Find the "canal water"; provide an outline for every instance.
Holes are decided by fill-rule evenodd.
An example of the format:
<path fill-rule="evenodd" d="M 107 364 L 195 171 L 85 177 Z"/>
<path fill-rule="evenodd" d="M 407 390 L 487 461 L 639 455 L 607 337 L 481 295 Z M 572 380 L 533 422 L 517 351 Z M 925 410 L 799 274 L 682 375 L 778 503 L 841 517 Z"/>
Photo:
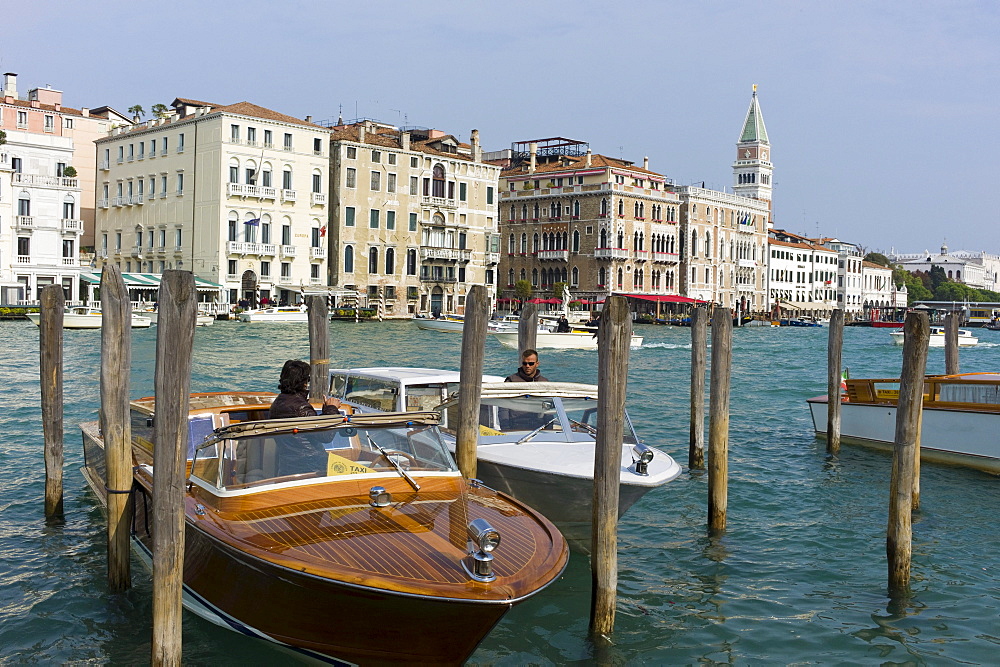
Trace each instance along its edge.
<path fill-rule="evenodd" d="M 692 471 L 647 495 L 621 520 L 617 620 L 612 645 L 600 658 L 615 664 L 768 663 L 958 664 L 997 663 L 1000 644 L 1000 479 L 976 471 L 926 464 L 922 467 L 922 509 L 914 518 L 912 600 L 897 607 L 886 596 L 885 532 L 891 459 L 886 454 L 845 446 L 838 460 L 827 458 L 824 443 L 814 439 L 805 399 L 826 391 L 826 329 L 746 328 L 733 332 L 728 532 L 718 540 L 706 537 L 706 475 Z M 38 391 L 38 330 L 28 322 L 2 322 L 0 336 L 0 664 L 45 663 L 141 664 L 150 660 L 151 584 L 149 572 L 134 560 L 134 589 L 118 597 L 106 593 L 103 515 L 78 470 L 82 460 L 77 422 L 95 419 L 99 401 L 99 331 L 65 331 L 66 524 L 47 528 L 43 519 L 44 466 Z M 496 665 L 590 663 L 597 657 L 587 638 L 591 578 L 587 558 L 574 554 L 562 580 L 507 615 L 473 655 L 470 663 Z M 687 464 L 690 329 L 640 326 L 645 344 L 630 354 L 628 408 L 639 433 L 648 442 Z M 307 325 L 219 323 L 196 331 L 192 391 L 275 390 L 280 366 L 287 358 L 308 358 Z M 421 366 L 456 369 L 460 353 L 460 335 L 418 331 L 410 322 L 352 323 L 331 323 L 331 359 L 334 366 Z M 266 643 L 241 637 L 186 613 L 184 623 L 184 661 L 193 665 L 280 664 L 297 660 Z M 846 328 L 843 359 L 854 377 L 891 377 L 899 374 L 902 354 L 883 329 Z M 587 351 L 542 351 L 541 368 L 548 379 L 596 382 L 597 355 Z M 133 332 L 132 397 L 152 394 L 156 327 Z M 981 345 L 960 352 L 963 371 L 1000 370 L 1000 332 L 980 331 Z M 504 375 L 516 369 L 516 354 L 488 340 L 485 371 Z M 372 617 L 372 642 L 392 641 L 393 630 Z M 943 351 L 931 349 L 928 372 L 944 372 Z"/>

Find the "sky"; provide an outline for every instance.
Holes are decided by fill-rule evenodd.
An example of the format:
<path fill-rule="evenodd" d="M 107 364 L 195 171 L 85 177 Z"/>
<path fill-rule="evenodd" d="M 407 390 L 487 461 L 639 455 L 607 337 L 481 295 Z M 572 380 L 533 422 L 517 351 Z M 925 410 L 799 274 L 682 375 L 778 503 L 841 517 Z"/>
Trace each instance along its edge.
<path fill-rule="evenodd" d="M 583 0 L 383 2 L 222 2 L 179 0 L 148 2 L 33 0 L 4 8 L 0 71 L 18 73 L 18 92 L 48 85 L 63 91 L 67 107 L 145 107 L 182 97 L 227 104 L 245 100 L 301 118 L 327 119 L 367 117 L 394 124 L 438 128 L 468 142 L 471 129 L 479 129 L 485 150 L 509 148 L 512 142 L 558 136 L 589 142 L 593 152 L 632 160 L 681 183 L 730 190 L 735 147 L 756 83 L 774 162 L 774 227 L 811 236 L 835 236 L 873 251 L 924 252 L 941 246 L 1000 254 L 1000 188 L 990 165 L 1000 154 L 1000 4 L 992 1 L 831 2 L 601 1 Z"/>

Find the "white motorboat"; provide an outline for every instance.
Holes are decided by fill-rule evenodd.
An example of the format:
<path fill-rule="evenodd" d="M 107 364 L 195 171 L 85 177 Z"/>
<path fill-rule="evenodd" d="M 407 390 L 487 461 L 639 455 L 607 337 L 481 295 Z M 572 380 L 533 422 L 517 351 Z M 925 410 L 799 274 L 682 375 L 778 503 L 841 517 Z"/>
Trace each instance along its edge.
<path fill-rule="evenodd" d="M 584 330 L 575 326 L 573 331 L 567 332 L 537 332 L 535 346 L 538 349 L 576 349 L 597 350 L 597 344 L 596 331 Z M 516 330 L 512 332 L 497 332 L 491 333 L 502 346 L 514 349 L 518 349 L 518 334 Z M 642 336 L 633 334 L 630 343 L 630 347 L 635 348 L 641 347 L 643 340 Z"/>
<path fill-rule="evenodd" d="M 464 325 L 464 319 L 462 315 L 446 314 L 436 318 L 432 317 L 416 317 L 412 318 L 413 323 L 420 329 L 443 332 L 462 332 Z"/>
<path fill-rule="evenodd" d="M 943 327 L 930 327 L 929 347 L 945 347 L 945 331 Z M 969 347 L 978 345 L 978 339 L 968 329 L 958 329 L 958 345 L 961 347 Z M 904 345 L 904 333 L 901 328 L 900 330 L 891 332 L 890 335 L 895 345 Z"/>
<path fill-rule="evenodd" d="M 535 508 L 553 521 L 577 549 L 589 550 L 598 392 L 597 386 L 571 383 L 505 383 L 499 376 L 484 376 L 477 475 L 486 485 L 508 494 Z M 330 393 L 361 411 L 422 411 L 440 405 L 444 438 L 450 450 L 455 451 L 454 428 L 460 372 L 420 368 L 392 368 L 332 369 Z M 668 454 L 640 443 L 626 414 L 622 453 L 619 516 L 647 492 L 676 478 L 682 469 Z M 645 475 L 636 465 L 637 459 L 645 459 Z"/>
<path fill-rule="evenodd" d="M 215 320 L 214 316 L 203 313 L 198 313 L 196 316 L 196 326 L 209 326 L 213 324 Z M 153 324 L 158 324 L 158 312 L 154 310 L 143 310 L 141 311 L 133 311 L 133 316 L 137 315 L 149 318 Z"/>
<path fill-rule="evenodd" d="M 98 308 L 80 306 L 66 309 L 63 316 L 63 329 L 100 329 L 103 322 L 102 311 Z M 152 322 L 149 317 L 132 313 L 131 328 L 149 328 Z M 40 313 L 28 313 L 26 317 L 38 327 L 40 324 Z"/>
<path fill-rule="evenodd" d="M 280 322 L 285 323 L 292 322 L 303 323 L 308 322 L 308 312 L 305 304 L 296 306 L 278 306 L 245 311 L 239 314 L 239 320 L 243 322 Z"/>
<path fill-rule="evenodd" d="M 920 453 L 923 460 L 963 465 L 1000 475 L 1000 440 L 996 435 L 1000 428 L 1000 373 L 967 373 L 949 376 L 928 376 L 925 381 L 920 437 Z M 894 444 L 899 383 L 899 379 L 847 379 L 841 414 L 841 438 L 844 442 L 891 450 Z M 826 395 L 808 399 L 816 435 L 826 437 L 828 403 Z"/>

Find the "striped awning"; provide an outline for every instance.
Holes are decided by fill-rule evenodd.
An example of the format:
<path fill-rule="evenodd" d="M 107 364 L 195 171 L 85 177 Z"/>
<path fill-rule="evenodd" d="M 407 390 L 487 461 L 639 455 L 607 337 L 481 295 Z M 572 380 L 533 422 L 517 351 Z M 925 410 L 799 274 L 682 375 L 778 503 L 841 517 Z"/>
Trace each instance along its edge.
<path fill-rule="evenodd" d="M 127 288 L 144 288 L 154 290 L 159 288 L 161 278 L 161 274 L 129 273 L 123 273 L 122 277 Z M 195 276 L 195 283 L 197 291 L 217 291 L 221 289 L 223 285 Z M 99 284 L 101 280 L 101 272 L 81 272 L 79 275 L 82 281 L 93 284 Z"/>

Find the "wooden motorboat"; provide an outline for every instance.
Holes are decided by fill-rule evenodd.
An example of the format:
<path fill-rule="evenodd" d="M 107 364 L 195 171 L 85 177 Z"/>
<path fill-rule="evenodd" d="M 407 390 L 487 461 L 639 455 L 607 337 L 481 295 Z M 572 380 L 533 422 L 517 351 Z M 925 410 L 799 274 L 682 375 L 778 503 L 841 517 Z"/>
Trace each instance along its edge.
<path fill-rule="evenodd" d="M 239 314 L 239 320 L 242 322 L 262 322 L 299 323 L 308 322 L 308 312 L 304 304 L 300 306 L 279 306 L 245 311 Z"/>
<path fill-rule="evenodd" d="M 102 311 L 98 308 L 79 306 L 66 309 L 63 316 L 63 329 L 100 329 L 103 322 Z M 149 328 L 152 322 L 149 317 L 133 313 L 131 319 L 131 328 Z M 25 316 L 38 327 L 40 324 L 40 313 L 30 313 Z"/>
<path fill-rule="evenodd" d="M 925 381 L 921 426 L 921 459 L 931 461 L 962 465 L 1000 475 L 1000 440 L 996 435 L 1000 428 L 1000 373 L 967 373 L 949 376 L 928 376 Z M 842 441 L 890 450 L 894 444 L 899 379 L 851 379 L 845 380 L 847 388 L 842 401 L 841 426 Z M 817 436 L 827 437 L 827 396 L 807 399 Z"/>
<path fill-rule="evenodd" d="M 598 392 L 595 385 L 556 382 L 506 383 L 499 376 L 484 376 L 481 401 L 477 475 L 489 486 L 523 501 L 552 520 L 575 546 L 589 549 Z M 461 375 L 456 371 L 397 367 L 331 370 L 331 393 L 360 410 L 430 410 L 442 403 L 444 441 L 452 452 L 455 447 L 454 433 L 448 425 L 455 422 L 456 395 Z M 620 472 L 619 517 L 650 490 L 675 479 L 682 470 L 668 454 L 640 442 L 626 413 Z M 643 470 L 635 465 L 640 453 L 648 457 Z"/>
<path fill-rule="evenodd" d="M 549 521 L 524 505 L 481 485 L 464 480 L 439 437 L 437 414 L 425 412 L 323 416 L 276 420 L 265 420 L 272 393 L 192 394 L 190 408 L 184 571 L 185 605 L 203 617 L 238 632 L 272 641 L 326 662 L 460 664 L 511 607 L 540 591 L 561 575 L 569 557 L 565 540 Z M 132 534 L 137 552 L 151 559 L 152 487 L 156 479 L 152 464 L 154 398 L 132 402 L 134 473 Z M 97 422 L 82 425 L 86 458 L 85 476 L 98 496 L 104 496 L 104 457 Z"/>
<path fill-rule="evenodd" d="M 929 347 L 945 347 L 945 331 L 943 327 L 930 327 L 930 334 L 928 344 Z M 970 347 L 978 344 L 978 340 L 968 329 L 958 329 L 958 345 L 961 347 Z M 890 332 L 894 345 L 904 345 L 904 332 L 901 330 Z"/>

